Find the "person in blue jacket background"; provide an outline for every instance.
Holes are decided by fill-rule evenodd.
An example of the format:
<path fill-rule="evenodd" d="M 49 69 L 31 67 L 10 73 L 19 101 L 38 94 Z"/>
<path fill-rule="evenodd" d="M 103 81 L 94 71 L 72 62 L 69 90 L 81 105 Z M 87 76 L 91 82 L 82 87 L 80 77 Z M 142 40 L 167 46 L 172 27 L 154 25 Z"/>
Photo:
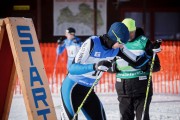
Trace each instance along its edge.
<path fill-rule="evenodd" d="M 65 40 L 59 40 L 58 43 L 57 50 L 56 48 L 57 55 L 61 55 L 65 49 L 66 47 L 68 57 L 67 68 L 68 69 L 70 65 L 71 65 L 73 60 L 80 48 L 82 44 L 81 39 L 75 36 L 76 31 L 75 30 L 74 28 L 70 27 L 66 30 L 65 34 L 66 38 Z"/>
<path fill-rule="evenodd" d="M 82 45 L 73 62 L 69 67 L 68 72 L 69 72 L 62 84 L 61 89 L 61 119 L 64 120 L 71 120 L 76 112 L 92 85 L 98 76 L 99 71 L 107 71 L 111 66 L 112 68 L 111 62 L 108 60 L 113 60 L 115 56 L 119 56 L 121 57 L 130 63 L 135 67 L 140 68 L 148 62 L 150 58 L 144 54 L 145 55 L 139 56 L 137 56 L 133 54 L 127 49 L 126 49 L 122 43 L 126 43 L 128 41 L 129 37 L 129 32 L 127 28 L 123 23 L 119 22 L 114 22 L 111 26 L 107 34 L 105 34 L 101 36 L 92 36 L 85 41 Z M 87 120 L 106 120 L 106 117 L 105 112 L 103 106 L 100 101 L 94 90 L 93 90 L 88 97 L 86 101 L 81 109 Z M 78 119 L 78 116 L 75 118 Z"/>

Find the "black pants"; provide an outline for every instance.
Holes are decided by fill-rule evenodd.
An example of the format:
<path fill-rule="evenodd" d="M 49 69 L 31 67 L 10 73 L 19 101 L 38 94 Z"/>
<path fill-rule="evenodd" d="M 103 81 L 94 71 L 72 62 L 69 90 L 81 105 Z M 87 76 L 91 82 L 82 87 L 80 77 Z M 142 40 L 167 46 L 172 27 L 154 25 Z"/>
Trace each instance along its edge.
<path fill-rule="evenodd" d="M 145 100 L 145 96 L 147 87 L 147 84 L 148 80 L 139 80 L 139 78 L 133 78 L 131 79 L 121 79 L 121 80 L 119 83 L 117 80 L 116 85 L 116 89 L 118 96 L 119 105 L 120 115 L 120 120 L 134 120 L 135 116 L 136 118 L 136 120 L 141 120 L 142 113 L 144 105 Z M 152 96 L 153 93 L 151 92 L 153 91 L 152 86 L 152 82 L 151 82 L 149 90 L 149 95 L 147 101 L 146 108 L 144 116 L 144 120 L 149 120 L 149 108 Z"/>
<path fill-rule="evenodd" d="M 144 105 L 145 97 L 146 96 L 141 96 L 137 97 L 118 97 L 119 102 L 120 116 L 120 120 L 134 120 L 135 115 L 136 116 L 136 120 L 141 120 L 142 113 Z M 150 98 L 148 98 L 146 106 L 146 108 L 144 116 L 144 120 L 149 120 L 149 108 L 151 100 L 151 96 Z"/>
<path fill-rule="evenodd" d="M 62 103 L 61 108 L 61 116 L 62 120 L 67 120 L 67 119 L 71 120 L 76 112 L 78 108 L 87 94 L 90 88 L 88 87 L 83 86 L 76 83 L 70 79 L 68 78 L 66 78 L 63 82 L 61 89 L 61 99 Z M 87 120 L 106 120 L 106 118 L 103 106 L 99 99 L 93 90 L 90 95 L 89 95 L 82 108 L 83 109 L 81 109 Z M 79 118 L 77 116 L 76 120 Z M 66 116 L 68 117 L 63 117 Z"/>

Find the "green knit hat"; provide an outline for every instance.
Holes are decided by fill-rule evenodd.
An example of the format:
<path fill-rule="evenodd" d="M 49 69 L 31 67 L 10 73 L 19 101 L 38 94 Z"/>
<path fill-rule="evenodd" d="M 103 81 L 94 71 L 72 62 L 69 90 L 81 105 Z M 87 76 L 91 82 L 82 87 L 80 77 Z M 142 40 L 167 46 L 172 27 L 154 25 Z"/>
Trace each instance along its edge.
<path fill-rule="evenodd" d="M 129 31 L 130 32 L 137 30 L 136 29 L 135 20 L 134 20 L 130 18 L 126 18 L 121 22 L 125 24 Z"/>

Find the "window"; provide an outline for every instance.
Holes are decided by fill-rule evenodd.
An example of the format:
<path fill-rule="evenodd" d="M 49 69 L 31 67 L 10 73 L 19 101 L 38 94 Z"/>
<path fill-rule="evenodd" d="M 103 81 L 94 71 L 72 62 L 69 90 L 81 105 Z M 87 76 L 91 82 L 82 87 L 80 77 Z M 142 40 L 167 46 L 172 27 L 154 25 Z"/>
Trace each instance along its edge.
<path fill-rule="evenodd" d="M 155 15 L 155 39 L 160 39 L 158 38 L 165 39 L 180 39 L 180 13 L 170 12 L 156 12 Z"/>
<path fill-rule="evenodd" d="M 148 13 L 146 13 L 146 24 L 144 27 L 143 22 L 143 12 L 125 12 L 125 18 L 131 18 L 135 20 L 136 21 L 136 25 L 137 27 L 141 27 L 141 28 L 145 27 L 145 33 L 147 37 L 150 37 L 150 14 Z"/>

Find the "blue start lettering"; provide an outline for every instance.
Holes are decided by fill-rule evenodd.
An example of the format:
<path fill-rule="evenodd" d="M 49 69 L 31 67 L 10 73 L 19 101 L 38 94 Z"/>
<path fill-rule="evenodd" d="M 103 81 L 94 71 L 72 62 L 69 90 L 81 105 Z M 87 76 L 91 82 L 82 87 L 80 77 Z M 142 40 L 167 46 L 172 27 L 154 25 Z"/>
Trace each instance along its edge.
<path fill-rule="evenodd" d="M 38 110 L 37 112 L 39 116 L 42 115 L 43 115 L 44 120 L 47 120 L 46 114 L 50 113 L 50 109 L 44 109 L 42 110 Z"/>
<path fill-rule="evenodd" d="M 47 105 L 48 107 L 48 103 L 46 101 L 47 95 L 46 97 L 45 89 L 43 88 L 34 88 L 36 89 L 32 89 L 32 91 L 35 103 L 36 108 L 39 108 L 38 103 L 38 101 L 42 101 L 46 107 Z"/>
<path fill-rule="evenodd" d="M 22 47 L 22 51 L 25 52 L 29 53 L 28 54 L 28 55 L 30 62 L 31 66 L 35 65 L 33 63 L 32 55 L 31 52 L 35 52 L 35 48 L 33 47 Z"/>
<path fill-rule="evenodd" d="M 35 52 L 35 49 L 33 45 L 33 40 L 32 36 L 30 32 L 30 27 L 28 26 L 17 26 L 17 30 L 18 34 L 21 39 L 20 38 L 20 43 L 22 46 L 22 52 L 24 52 L 28 54 L 30 64 L 29 69 L 30 80 L 30 84 L 32 88 L 32 93 L 34 101 L 36 108 L 39 108 L 39 104 L 37 103 L 41 102 L 47 107 L 49 106 L 46 100 L 47 98 L 46 92 L 44 88 L 43 86 L 42 88 L 43 82 L 36 66 L 34 66 L 33 60 L 32 53 Z M 43 116 L 44 120 L 47 120 L 47 114 L 51 113 L 49 108 L 46 109 L 41 109 L 37 111 L 38 116 Z M 42 86 L 35 89 L 34 84 L 37 83 Z"/>
<path fill-rule="evenodd" d="M 39 82 L 41 86 L 42 85 L 43 85 L 42 79 L 41 78 L 36 67 L 32 66 L 34 67 L 30 67 L 30 78 L 31 82 L 30 80 L 31 84 L 31 88 L 32 87 L 34 86 L 34 82 Z"/>
<path fill-rule="evenodd" d="M 25 40 L 23 39 L 20 40 L 20 42 L 22 45 L 27 44 L 25 45 L 33 44 L 33 40 L 30 32 L 28 31 L 30 31 L 30 27 L 28 26 L 17 26 L 17 30 L 19 37 L 24 38 L 25 38 Z"/>

